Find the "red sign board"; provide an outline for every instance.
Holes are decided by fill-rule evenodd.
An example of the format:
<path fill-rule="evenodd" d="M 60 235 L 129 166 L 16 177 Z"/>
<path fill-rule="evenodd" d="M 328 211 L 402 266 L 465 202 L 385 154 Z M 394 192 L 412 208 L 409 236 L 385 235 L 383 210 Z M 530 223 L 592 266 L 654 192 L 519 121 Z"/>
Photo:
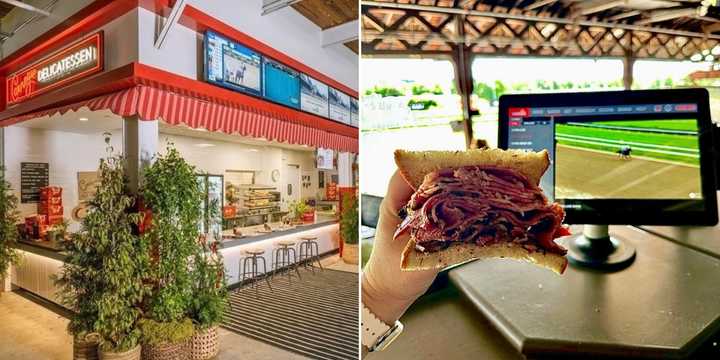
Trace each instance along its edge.
<path fill-rule="evenodd" d="M 509 108 L 509 116 L 512 117 L 528 117 L 530 112 L 530 108 Z"/>
<path fill-rule="evenodd" d="M 6 100 L 8 105 L 16 104 L 45 92 L 55 89 L 79 79 L 102 71 L 104 64 L 103 32 L 100 31 L 50 55 L 34 64 L 8 76 L 6 82 Z"/>

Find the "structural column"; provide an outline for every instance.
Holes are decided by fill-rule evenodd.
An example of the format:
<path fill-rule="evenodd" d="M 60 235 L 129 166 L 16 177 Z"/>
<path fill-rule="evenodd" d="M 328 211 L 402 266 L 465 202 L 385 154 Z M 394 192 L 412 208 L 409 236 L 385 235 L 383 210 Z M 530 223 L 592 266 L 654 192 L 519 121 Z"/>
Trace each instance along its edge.
<path fill-rule="evenodd" d="M 470 99 L 474 86 L 472 78 L 472 72 L 471 67 L 472 55 L 470 49 L 462 42 L 453 46 L 453 54 L 452 58 L 455 72 L 456 87 L 461 98 L 461 102 L 463 117 L 463 121 L 466 144 L 466 148 L 470 148 L 473 138 L 472 120 L 470 106 Z M 465 17 L 460 15 L 455 17 L 456 26 L 459 38 L 464 39 L 465 33 L 464 27 Z"/>
<path fill-rule="evenodd" d="M 635 59 L 629 52 L 623 59 L 623 82 L 625 90 L 630 90 L 634 81 L 633 76 L 633 71 Z"/>
<path fill-rule="evenodd" d="M 349 187 L 353 186 L 352 181 L 352 154 L 347 152 L 340 152 L 338 155 L 338 187 Z"/>
<path fill-rule="evenodd" d="M 123 123 L 123 154 L 126 159 L 126 172 L 129 182 L 129 190 L 135 194 L 138 190 L 142 181 L 142 174 L 144 169 L 151 164 L 158 150 L 159 134 L 159 123 L 157 120 L 149 121 L 140 120 L 137 116 L 125 117 Z"/>

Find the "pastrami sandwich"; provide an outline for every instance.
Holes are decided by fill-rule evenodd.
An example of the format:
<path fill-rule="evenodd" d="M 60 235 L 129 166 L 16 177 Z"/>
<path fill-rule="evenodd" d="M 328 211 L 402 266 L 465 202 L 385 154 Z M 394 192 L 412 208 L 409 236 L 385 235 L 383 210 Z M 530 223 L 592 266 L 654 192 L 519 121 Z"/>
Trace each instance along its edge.
<path fill-rule="evenodd" d="M 410 234 L 410 240 L 403 254 L 402 263 L 403 270 L 415 270 L 441 268 L 475 259 L 502 257 L 529 261 L 548 268 L 560 274 L 567 268 L 566 250 L 553 240 L 570 232 L 561 224 L 565 213 L 558 204 L 549 202 L 538 185 L 541 177 L 549 166 L 548 151 L 537 152 L 491 149 L 463 151 L 438 151 L 416 152 L 396 150 L 395 160 L 402 175 L 415 191 L 405 208 L 401 209 L 399 215 L 404 219 L 394 235 Z"/>

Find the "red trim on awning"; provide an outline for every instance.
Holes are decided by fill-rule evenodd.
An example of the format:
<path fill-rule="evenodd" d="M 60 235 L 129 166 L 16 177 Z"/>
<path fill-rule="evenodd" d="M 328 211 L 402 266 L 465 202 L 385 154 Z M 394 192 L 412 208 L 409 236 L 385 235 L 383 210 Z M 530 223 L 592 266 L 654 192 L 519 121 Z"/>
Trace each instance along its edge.
<path fill-rule="evenodd" d="M 119 116 L 137 116 L 142 120 L 150 120 L 161 119 L 171 125 L 185 125 L 192 128 L 201 128 L 211 131 L 217 131 L 233 135 L 264 139 L 277 142 L 326 148 L 346 152 L 358 153 L 358 139 L 333 133 L 276 118 L 242 106 L 237 107 L 214 103 L 156 88 L 139 85 L 128 89 L 65 106 L 31 113 L 4 120 L 1 125 L 6 126 L 39 117 L 65 113 L 86 107 L 93 111 L 108 110 Z"/>

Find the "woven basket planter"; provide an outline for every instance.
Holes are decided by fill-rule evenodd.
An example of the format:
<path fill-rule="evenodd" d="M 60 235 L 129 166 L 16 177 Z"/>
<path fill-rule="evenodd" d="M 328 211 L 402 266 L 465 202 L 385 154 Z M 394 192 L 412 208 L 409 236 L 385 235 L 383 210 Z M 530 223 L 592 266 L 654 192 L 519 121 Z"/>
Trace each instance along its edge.
<path fill-rule="evenodd" d="M 92 333 L 94 334 L 89 334 L 83 337 L 78 337 L 76 335 L 73 339 L 73 360 L 99 360 L 99 353 L 98 346 L 100 339 L 99 334 Z"/>
<path fill-rule="evenodd" d="M 104 351 L 101 347 L 98 351 L 100 356 L 99 357 L 100 360 L 140 360 L 141 356 L 141 346 L 137 345 L 136 347 L 125 352 L 112 352 Z"/>
<path fill-rule="evenodd" d="M 197 330 L 191 340 L 191 360 L 204 360 L 211 359 L 217 356 L 219 352 L 219 326 L 214 326 L 204 330 Z"/>
<path fill-rule="evenodd" d="M 142 348 L 142 360 L 190 360 L 190 340 L 179 343 L 171 344 L 151 345 L 145 344 Z"/>

